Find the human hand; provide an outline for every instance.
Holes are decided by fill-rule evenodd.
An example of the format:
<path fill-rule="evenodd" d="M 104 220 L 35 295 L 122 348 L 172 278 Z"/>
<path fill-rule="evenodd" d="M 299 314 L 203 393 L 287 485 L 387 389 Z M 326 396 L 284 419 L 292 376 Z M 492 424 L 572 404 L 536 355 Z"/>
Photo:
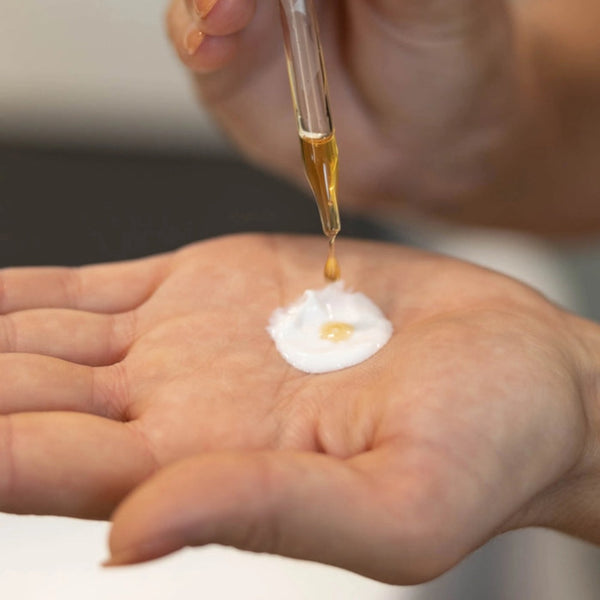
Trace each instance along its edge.
<path fill-rule="evenodd" d="M 155 558 L 184 546 L 220 543 L 334 564 L 395 584 L 416 583 L 438 575 L 496 533 L 525 525 L 550 525 L 593 539 L 596 534 L 589 526 L 590 508 L 596 504 L 590 466 L 597 448 L 596 436 L 590 428 L 596 411 L 591 361 L 578 319 L 557 309 L 532 290 L 500 275 L 451 260 L 394 247 L 370 244 L 349 244 L 342 249 L 347 279 L 375 299 L 394 323 L 396 332 L 388 345 L 371 360 L 352 369 L 321 376 L 306 376 L 285 367 L 273 352 L 268 359 L 279 364 L 277 397 L 270 398 L 276 414 L 285 409 L 275 444 L 222 452 L 223 444 L 165 469 L 133 493 L 115 513 L 110 545 L 117 565 Z M 289 277 L 278 303 L 285 304 L 309 284 L 319 258 L 302 242 L 288 240 L 276 250 Z M 255 385 L 257 373 L 244 381 L 245 399 L 264 396 Z M 235 409 L 255 434 L 262 430 L 261 422 L 252 423 L 243 408 Z M 239 417 L 230 416 L 230 426 L 240 438 Z M 266 308 L 258 326 L 268 317 Z"/>
<path fill-rule="evenodd" d="M 435 2 L 383 0 L 353 0 L 345 2 L 317 2 L 337 134 L 342 154 L 340 189 L 344 205 L 360 207 L 403 202 L 447 209 L 497 168 L 518 107 L 517 65 L 508 9 L 502 0 Z M 172 0 L 168 18 L 170 36 L 183 62 L 194 71 L 203 102 L 244 152 L 259 163 L 304 182 L 283 51 L 278 2 L 245 0 Z"/>
<path fill-rule="evenodd" d="M 498 0 L 451 0 L 440 2 L 381 0 L 351 0 L 332 2 L 317 1 L 340 154 L 340 199 L 344 206 L 376 213 L 380 209 L 401 219 L 416 213 L 472 224 L 519 228 L 546 233 L 578 233 L 600 229 L 600 212 L 597 201 L 600 68 L 597 60 L 600 44 L 596 31 L 600 8 L 593 0 L 544 4 Z M 170 35 L 182 61 L 193 71 L 202 102 L 247 156 L 262 166 L 305 183 L 286 76 L 277 0 L 171 0 L 168 22 Z"/>
<path fill-rule="evenodd" d="M 590 481 L 597 444 L 592 326 L 562 311 L 525 286 L 497 274 L 453 260 L 390 245 L 340 240 L 346 282 L 370 296 L 395 325 L 393 338 L 376 356 L 353 368 L 316 376 L 295 371 L 278 355 L 265 329 L 271 310 L 296 298 L 305 288 L 319 286 L 323 246 L 314 238 L 238 236 L 199 243 L 174 253 L 128 263 L 70 269 L 11 269 L 0 272 L 0 323 L 0 413 L 0 510 L 105 518 L 129 491 L 160 469 L 117 510 L 111 544 L 117 562 L 144 561 L 188 544 L 222 543 L 333 563 L 382 580 L 405 583 L 435 576 L 499 531 L 531 524 L 546 524 L 591 538 L 585 491 Z"/>

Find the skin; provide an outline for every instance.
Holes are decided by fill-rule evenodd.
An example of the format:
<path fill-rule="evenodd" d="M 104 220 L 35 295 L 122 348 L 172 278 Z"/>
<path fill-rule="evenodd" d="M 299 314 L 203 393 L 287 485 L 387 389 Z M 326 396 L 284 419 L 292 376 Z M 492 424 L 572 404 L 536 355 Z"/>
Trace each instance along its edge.
<path fill-rule="evenodd" d="M 113 565 L 153 559 L 187 545 L 216 543 L 330 563 L 390 583 L 414 583 L 435 577 L 499 532 L 530 525 L 548 525 L 598 542 L 598 418 L 596 385 L 600 337 L 596 326 L 563 311 L 526 286 L 498 274 L 465 263 L 393 245 L 340 240 L 339 251 L 346 283 L 370 296 L 393 323 L 395 334 L 378 354 L 356 367 L 321 375 L 308 375 L 291 368 L 279 355 L 264 328 L 274 308 L 292 302 L 305 288 L 322 286 L 319 274 L 325 248 L 321 238 L 245 235 L 205 241 L 165 255 L 125 263 L 77 268 L 21 268 L 0 270 L 0 511 L 106 518 L 119 502 L 110 539 Z"/>
<path fill-rule="evenodd" d="M 597 201 L 600 122 L 599 96 L 600 84 L 600 38 L 597 34 L 600 6 L 595 0 L 537 2 L 498 0 L 317 0 L 334 119 L 340 150 L 340 196 L 344 208 L 380 213 L 400 219 L 424 215 L 471 224 L 524 229 L 555 235 L 596 232 L 600 227 L 600 205 Z M 201 101 L 246 156 L 260 165 L 299 182 L 304 182 L 284 62 L 277 1 L 260 0 L 172 0 L 167 18 L 169 34 L 182 62 L 192 71 Z"/>

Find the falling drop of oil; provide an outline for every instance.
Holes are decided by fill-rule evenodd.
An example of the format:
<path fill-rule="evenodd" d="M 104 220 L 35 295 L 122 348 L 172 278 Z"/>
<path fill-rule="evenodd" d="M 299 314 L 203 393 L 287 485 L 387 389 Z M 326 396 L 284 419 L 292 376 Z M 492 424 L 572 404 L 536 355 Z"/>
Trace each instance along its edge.
<path fill-rule="evenodd" d="M 329 239 L 329 248 L 328 257 L 325 264 L 324 273 L 325 279 L 331 282 L 334 282 L 340 279 L 341 275 L 341 270 L 339 264 L 335 255 L 335 237 Z"/>

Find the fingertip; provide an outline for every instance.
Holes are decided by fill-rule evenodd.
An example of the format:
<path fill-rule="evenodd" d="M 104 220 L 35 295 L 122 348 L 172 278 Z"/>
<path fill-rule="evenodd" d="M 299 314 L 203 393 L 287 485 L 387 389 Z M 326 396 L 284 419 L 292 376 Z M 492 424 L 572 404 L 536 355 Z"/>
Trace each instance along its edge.
<path fill-rule="evenodd" d="M 225 66 L 235 55 L 238 44 L 236 35 L 214 35 L 208 32 L 189 16 L 184 0 L 174 0 L 170 6 L 167 15 L 167 27 L 169 36 L 181 61 L 190 69 L 200 74 L 213 72 Z"/>
<path fill-rule="evenodd" d="M 100 563 L 103 568 L 112 568 L 130 566 L 159 559 L 167 556 L 183 548 L 183 544 L 162 539 L 157 541 L 144 544 L 139 544 L 128 547 L 119 547 L 118 544 L 114 550 L 109 543 L 110 556 Z"/>
<path fill-rule="evenodd" d="M 161 501 L 164 497 L 159 485 L 158 489 L 153 485 L 148 486 L 145 482 L 122 501 L 111 517 L 112 524 L 109 532 L 108 541 L 109 557 L 101 563 L 102 567 L 119 567 L 137 564 L 161 558 L 179 550 L 186 546 L 186 542 L 182 537 L 171 534 L 171 528 L 169 524 L 169 509 L 165 510 Z"/>

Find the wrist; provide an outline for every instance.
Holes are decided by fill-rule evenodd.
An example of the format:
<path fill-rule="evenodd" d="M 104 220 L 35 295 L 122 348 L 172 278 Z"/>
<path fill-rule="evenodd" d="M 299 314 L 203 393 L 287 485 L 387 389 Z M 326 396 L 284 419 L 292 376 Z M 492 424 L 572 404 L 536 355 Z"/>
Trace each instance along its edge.
<path fill-rule="evenodd" d="M 576 441 L 580 451 L 572 466 L 554 483 L 538 495 L 523 514 L 517 527 L 532 526 L 545 526 L 575 536 L 596 544 L 600 544 L 600 503 L 597 498 L 600 487 L 600 325 L 569 314 L 568 318 L 573 334 L 570 357 L 575 369 L 575 388 L 578 392 L 583 426 L 573 432 L 582 439 Z"/>
<path fill-rule="evenodd" d="M 572 317 L 574 330 L 580 345 L 580 351 L 578 365 L 578 375 L 582 404 L 582 408 L 585 420 L 585 440 L 580 458 L 574 470 L 582 487 L 582 491 L 592 492 L 590 508 L 597 514 L 597 519 L 600 524 L 600 504 L 597 497 L 597 491 L 600 487 L 600 324 L 578 317 Z M 597 534 L 600 543 L 600 528 Z"/>

